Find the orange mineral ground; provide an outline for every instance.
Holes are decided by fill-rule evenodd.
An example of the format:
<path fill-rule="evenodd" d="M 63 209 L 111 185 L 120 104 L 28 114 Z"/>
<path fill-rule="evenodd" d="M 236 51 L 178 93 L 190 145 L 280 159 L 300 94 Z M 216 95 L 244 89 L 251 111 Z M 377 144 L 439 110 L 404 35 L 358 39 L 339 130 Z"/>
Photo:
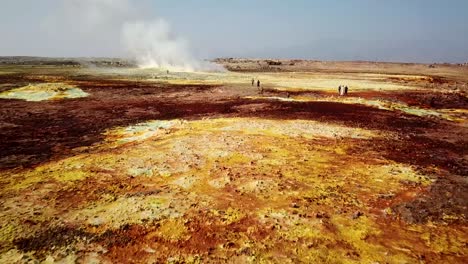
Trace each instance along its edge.
<path fill-rule="evenodd" d="M 350 62 L 282 61 L 281 65 L 265 67 L 266 61 L 234 60 L 217 60 L 231 71 L 212 73 L 181 73 L 158 70 L 83 68 L 57 66 L 0 66 L 0 263 L 375 263 L 466 263 L 468 256 L 467 206 L 468 202 L 468 68 L 463 66 Z M 338 85 L 349 85 L 348 96 L 338 96 Z M 251 78 L 263 81 L 260 89 L 251 85 Z"/>

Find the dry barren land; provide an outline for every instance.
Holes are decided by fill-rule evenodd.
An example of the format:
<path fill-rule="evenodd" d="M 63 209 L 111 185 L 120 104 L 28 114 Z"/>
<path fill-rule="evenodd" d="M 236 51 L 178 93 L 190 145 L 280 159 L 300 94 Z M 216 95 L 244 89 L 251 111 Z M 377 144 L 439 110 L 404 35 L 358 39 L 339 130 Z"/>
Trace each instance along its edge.
<path fill-rule="evenodd" d="M 125 63 L 111 61 L 104 67 L 85 67 L 72 63 L 6 62 L 0 65 L 0 263 L 320 263 L 466 263 L 468 256 L 467 204 L 468 200 L 468 66 L 354 62 L 282 61 L 218 59 L 230 71 L 213 73 L 181 73 L 125 67 Z M 338 85 L 349 85 L 348 96 L 338 96 Z M 261 89 L 251 85 L 251 79 L 261 80 Z"/>

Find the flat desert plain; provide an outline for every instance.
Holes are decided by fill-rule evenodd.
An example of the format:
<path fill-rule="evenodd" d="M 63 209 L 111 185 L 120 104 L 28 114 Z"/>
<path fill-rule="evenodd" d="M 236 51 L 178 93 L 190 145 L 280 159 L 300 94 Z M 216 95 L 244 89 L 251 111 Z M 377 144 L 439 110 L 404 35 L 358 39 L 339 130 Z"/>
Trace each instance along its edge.
<path fill-rule="evenodd" d="M 466 263 L 468 255 L 467 203 L 468 197 L 468 67 L 461 65 L 432 65 L 364 62 L 330 62 L 294 60 L 217 59 L 226 71 L 189 73 L 129 67 L 86 67 L 56 63 L 3 63 L 0 69 L 0 263 L 220 263 Z M 337 90 L 340 85 L 348 86 L 348 94 L 340 97 Z"/>

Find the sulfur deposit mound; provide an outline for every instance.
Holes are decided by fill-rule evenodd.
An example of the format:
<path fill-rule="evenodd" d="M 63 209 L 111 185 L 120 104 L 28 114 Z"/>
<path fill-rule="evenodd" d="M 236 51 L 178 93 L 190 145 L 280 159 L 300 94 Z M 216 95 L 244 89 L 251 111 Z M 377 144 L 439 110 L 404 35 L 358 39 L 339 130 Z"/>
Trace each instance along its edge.
<path fill-rule="evenodd" d="M 70 98 L 79 98 L 88 96 L 88 94 L 77 87 L 62 83 L 42 83 L 40 84 L 30 84 L 26 86 L 7 91 L 0 93 L 0 98 L 7 99 L 17 99 L 29 101 L 33 101 L 56 100 Z"/>

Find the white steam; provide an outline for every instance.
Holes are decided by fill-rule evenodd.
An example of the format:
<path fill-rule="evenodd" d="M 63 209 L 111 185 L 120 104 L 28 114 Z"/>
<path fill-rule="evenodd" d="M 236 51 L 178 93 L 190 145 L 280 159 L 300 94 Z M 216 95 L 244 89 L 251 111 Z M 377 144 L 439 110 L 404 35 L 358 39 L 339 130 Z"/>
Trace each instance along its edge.
<path fill-rule="evenodd" d="M 175 37 L 172 33 L 169 25 L 164 19 L 159 19 L 152 21 L 141 21 L 127 22 L 123 25 L 122 32 L 122 42 L 129 53 L 136 59 L 139 66 L 145 68 L 163 68 L 178 71 L 192 71 L 200 69 L 200 63 L 196 61 L 190 53 L 185 40 Z"/>
<path fill-rule="evenodd" d="M 43 26 L 54 43 L 62 43 L 58 47 L 65 47 L 62 52 L 78 54 L 82 56 L 93 56 L 124 55 L 136 60 L 139 66 L 145 68 L 161 68 L 178 71 L 213 70 L 217 67 L 196 59 L 191 53 L 187 43 L 184 39 L 176 37 L 167 21 L 162 18 L 156 18 L 148 15 L 148 10 L 138 5 L 139 1 L 121 0 L 68 0 L 62 2 L 58 10 L 44 21 Z"/>

